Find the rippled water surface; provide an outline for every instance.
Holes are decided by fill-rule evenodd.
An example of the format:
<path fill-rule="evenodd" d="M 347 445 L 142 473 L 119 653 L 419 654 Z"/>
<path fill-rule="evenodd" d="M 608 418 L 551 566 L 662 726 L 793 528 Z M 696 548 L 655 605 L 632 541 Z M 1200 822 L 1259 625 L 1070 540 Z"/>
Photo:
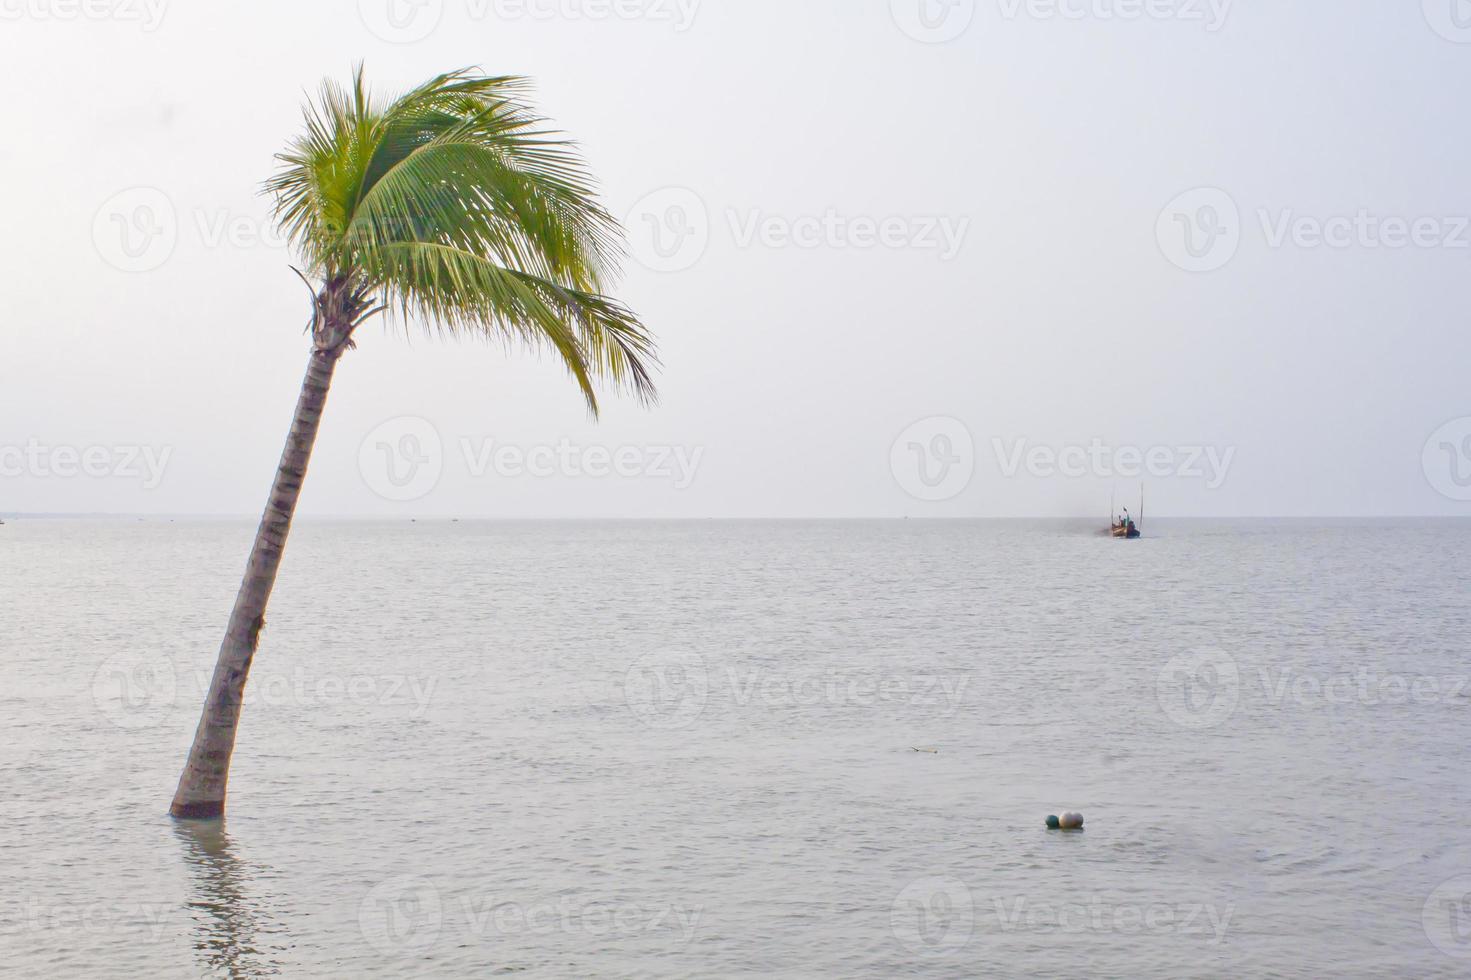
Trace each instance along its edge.
<path fill-rule="evenodd" d="M 1470 724 L 1471 524 L 1155 522 L 1142 542 L 1116 542 L 1063 523 L 302 523 L 295 534 L 248 691 L 224 828 L 174 823 L 165 814 L 254 527 L 241 522 L 33 521 L 0 527 L 0 972 L 7 976 L 622 976 L 1453 977 L 1471 974 L 1471 784 Z M 1071 808 L 1087 816 L 1082 833 L 1048 832 L 1042 818 Z"/>

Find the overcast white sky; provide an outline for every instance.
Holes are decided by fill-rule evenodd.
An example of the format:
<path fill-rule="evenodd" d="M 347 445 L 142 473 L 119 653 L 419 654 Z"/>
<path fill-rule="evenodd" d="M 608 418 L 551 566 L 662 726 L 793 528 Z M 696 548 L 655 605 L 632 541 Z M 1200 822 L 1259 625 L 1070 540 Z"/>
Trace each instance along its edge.
<path fill-rule="evenodd" d="M 1111 487 L 1133 499 L 1135 454 L 1146 461 L 1151 513 L 1189 515 L 1471 514 L 1471 333 L 1471 152 L 1463 105 L 1471 84 L 1471 5 L 1452 0 L 1348 5 L 1338 0 L 805 0 L 253 0 L 0 0 L 0 154 L 10 232 L 0 237 L 6 315 L 0 328 L 0 512 L 259 513 L 305 366 L 306 299 L 257 190 L 298 126 L 304 93 L 363 58 L 376 89 L 390 94 L 439 71 L 468 65 L 535 78 L 537 105 L 582 143 L 614 212 L 628 216 L 632 253 L 621 292 L 661 340 L 663 402 L 652 411 L 613 401 L 594 425 L 561 369 L 531 356 L 365 330 L 341 366 L 303 503 L 303 514 L 525 517 L 658 516 L 998 516 L 1102 513 Z"/>

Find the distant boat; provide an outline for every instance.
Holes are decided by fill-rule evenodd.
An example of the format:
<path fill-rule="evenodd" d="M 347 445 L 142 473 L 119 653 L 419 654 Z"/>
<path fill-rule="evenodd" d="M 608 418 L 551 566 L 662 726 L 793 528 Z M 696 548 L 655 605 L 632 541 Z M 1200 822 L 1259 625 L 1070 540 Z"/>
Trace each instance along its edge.
<path fill-rule="evenodd" d="M 1111 497 L 1110 514 L 1110 525 L 1109 532 L 1112 538 L 1131 539 L 1140 538 L 1144 511 L 1144 505 L 1143 490 L 1141 485 L 1139 512 L 1138 520 L 1130 516 L 1126 507 L 1122 515 L 1117 514 L 1114 507 L 1114 502 Z"/>
<path fill-rule="evenodd" d="M 1112 537 L 1117 538 L 1135 539 L 1141 537 L 1141 533 L 1137 524 L 1131 519 L 1117 520 L 1112 523 L 1110 532 Z"/>

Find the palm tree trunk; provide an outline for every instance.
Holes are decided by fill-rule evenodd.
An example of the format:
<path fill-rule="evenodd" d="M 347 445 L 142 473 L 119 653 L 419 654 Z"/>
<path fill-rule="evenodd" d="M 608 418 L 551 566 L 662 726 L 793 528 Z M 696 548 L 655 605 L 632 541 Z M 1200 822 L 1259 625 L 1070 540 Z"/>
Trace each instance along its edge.
<path fill-rule="evenodd" d="M 223 816 L 229 767 L 234 744 L 245 684 L 265 621 L 265 612 L 272 591 L 321 420 L 340 350 L 314 350 L 310 358 L 290 433 L 228 625 L 197 731 L 171 806 L 171 815 L 177 818 L 210 819 Z"/>

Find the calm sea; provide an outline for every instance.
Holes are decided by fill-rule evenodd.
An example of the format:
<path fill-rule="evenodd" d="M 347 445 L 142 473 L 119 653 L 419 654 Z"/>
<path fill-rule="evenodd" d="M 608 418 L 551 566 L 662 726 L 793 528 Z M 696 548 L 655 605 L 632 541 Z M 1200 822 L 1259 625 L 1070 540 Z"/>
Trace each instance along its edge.
<path fill-rule="evenodd" d="M 0 965 L 5 977 L 528 976 L 1456 977 L 1471 974 L 1471 657 L 1471 522 L 1151 522 L 1141 542 L 1110 541 L 1085 524 L 1005 522 L 301 523 L 293 539 L 248 692 L 223 829 L 176 824 L 165 815 L 253 529 L 251 522 L 15 520 L 0 529 Z M 1045 816 L 1082 810 L 1085 831 L 1048 832 Z"/>

